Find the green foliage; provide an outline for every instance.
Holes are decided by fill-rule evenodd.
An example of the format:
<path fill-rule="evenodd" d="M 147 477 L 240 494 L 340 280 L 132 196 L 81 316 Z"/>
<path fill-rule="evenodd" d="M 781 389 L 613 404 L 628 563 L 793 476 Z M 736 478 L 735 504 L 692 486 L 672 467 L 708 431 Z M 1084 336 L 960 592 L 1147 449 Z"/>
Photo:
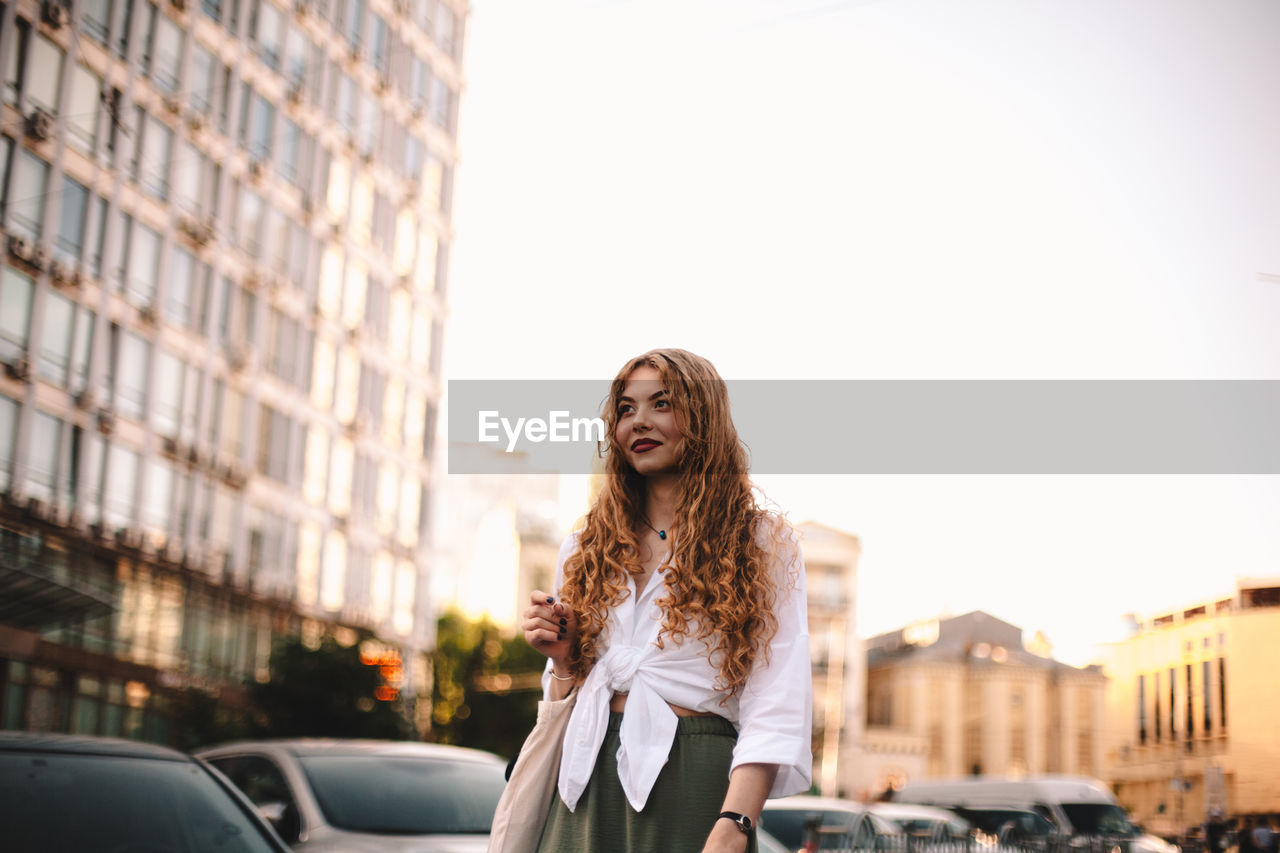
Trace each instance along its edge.
<path fill-rule="evenodd" d="M 358 644 L 346 648 L 326 636 L 318 649 L 310 649 L 297 638 L 289 638 L 279 643 L 270 658 L 271 680 L 250 687 L 253 737 L 321 737 L 403 739 L 411 734 L 400 710 L 400 701 L 387 702 L 375 700 L 374 691 L 382 683 L 378 668 L 361 663 Z"/>
<path fill-rule="evenodd" d="M 536 720 L 537 701 L 542 697 L 538 679 L 546 658 L 529 647 L 522 637 L 502 638 L 497 628 L 488 620 L 473 621 L 452 610 L 440 619 L 437 626 L 437 645 L 434 656 L 433 730 L 437 741 L 488 750 L 509 757 L 518 750 Z"/>
<path fill-rule="evenodd" d="M 188 751 L 248 737 L 251 731 L 249 716 L 241 703 L 222 701 L 220 697 L 195 687 L 188 687 L 170 695 L 169 700 L 174 721 L 175 745 L 179 750 Z"/>

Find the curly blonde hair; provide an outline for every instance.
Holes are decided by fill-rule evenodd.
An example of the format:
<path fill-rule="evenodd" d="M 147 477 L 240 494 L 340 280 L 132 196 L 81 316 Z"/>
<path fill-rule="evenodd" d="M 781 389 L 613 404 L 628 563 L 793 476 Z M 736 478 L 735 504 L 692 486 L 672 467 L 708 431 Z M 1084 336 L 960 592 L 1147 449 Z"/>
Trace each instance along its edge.
<path fill-rule="evenodd" d="M 645 479 L 630 466 L 615 439 L 619 399 L 632 372 L 645 365 L 657 369 L 684 438 L 673 527 L 676 534 L 665 578 L 666 594 L 660 601 L 664 615 L 658 646 L 669 640 L 679 643 L 689 636 L 706 642 L 720 675 L 716 688 L 731 696 L 745 685 L 754 663 L 778 629 L 774 606 L 778 593 L 770 568 L 779 543 L 790 531 L 779 515 L 758 507 L 748 475 L 748 455 L 732 422 L 726 384 L 708 360 L 680 349 L 656 349 L 629 361 L 613 380 L 604 415 L 607 426 L 605 447 L 606 468 L 603 486 L 579 535 L 579 549 L 566 560 L 560 595 L 575 608 L 578 621 L 577 640 L 570 659 L 573 675 L 583 678 L 597 660 L 608 611 L 625 600 L 627 573 L 640 573 L 639 544 L 634 531 L 646 498 Z M 773 540 L 774 551 L 766 550 L 757 539 L 760 533 Z"/>

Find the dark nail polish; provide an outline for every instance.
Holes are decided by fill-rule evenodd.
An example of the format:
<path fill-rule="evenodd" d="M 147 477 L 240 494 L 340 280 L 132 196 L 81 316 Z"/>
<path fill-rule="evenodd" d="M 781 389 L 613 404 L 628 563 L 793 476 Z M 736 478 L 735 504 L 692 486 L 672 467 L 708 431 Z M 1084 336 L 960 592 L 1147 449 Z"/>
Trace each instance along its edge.
<path fill-rule="evenodd" d="M 567 626 L 567 618 L 561 618 L 558 623 L 562 626 Z"/>
<path fill-rule="evenodd" d="M 565 633 L 561 632 L 558 635 L 558 640 L 563 640 L 564 638 L 564 634 Z"/>
<path fill-rule="evenodd" d="M 545 600 L 547 604 L 553 604 L 555 600 L 554 597 L 549 597 Z"/>

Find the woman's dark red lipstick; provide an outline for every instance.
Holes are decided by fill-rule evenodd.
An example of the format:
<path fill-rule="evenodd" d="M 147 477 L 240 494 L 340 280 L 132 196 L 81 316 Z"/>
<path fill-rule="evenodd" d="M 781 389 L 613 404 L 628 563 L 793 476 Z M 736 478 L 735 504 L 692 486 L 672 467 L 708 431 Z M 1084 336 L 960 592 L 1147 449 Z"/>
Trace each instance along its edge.
<path fill-rule="evenodd" d="M 650 439 L 641 439 L 634 442 L 631 446 L 631 450 L 634 452 L 645 452 L 661 445 L 660 443 Z"/>

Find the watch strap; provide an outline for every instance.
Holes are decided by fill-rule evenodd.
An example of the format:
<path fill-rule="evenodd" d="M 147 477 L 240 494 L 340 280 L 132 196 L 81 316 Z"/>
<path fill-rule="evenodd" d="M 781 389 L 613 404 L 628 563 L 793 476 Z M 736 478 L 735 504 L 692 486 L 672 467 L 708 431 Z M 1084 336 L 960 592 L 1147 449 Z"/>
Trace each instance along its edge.
<path fill-rule="evenodd" d="M 751 834 L 754 829 L 753 823 L 749 817 L 740 813 L 729 811 L 723 811 L 718 815 L 718 819 L 726 818 L 734 822 L 738 829 L 745 834 Z"/>

